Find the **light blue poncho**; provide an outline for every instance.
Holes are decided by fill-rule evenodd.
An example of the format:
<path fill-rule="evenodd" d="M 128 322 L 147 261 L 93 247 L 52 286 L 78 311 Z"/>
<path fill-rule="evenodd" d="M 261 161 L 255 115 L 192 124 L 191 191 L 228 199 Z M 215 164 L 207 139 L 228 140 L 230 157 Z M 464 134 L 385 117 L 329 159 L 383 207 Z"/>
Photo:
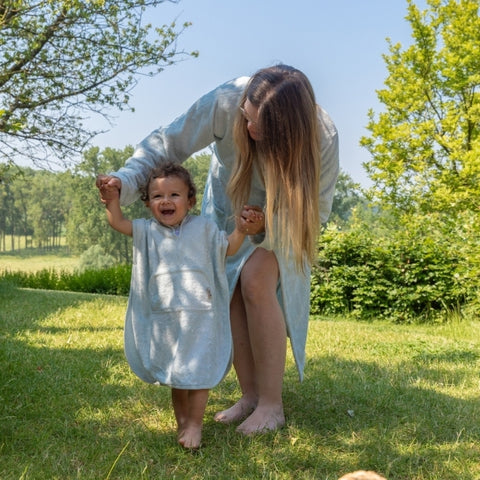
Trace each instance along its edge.
<path fill-rule="evenodd" d="M 190 109 L 167 126 L 155 130 L 138 145 L 133 155 L 120 170 L 112 174 L 122 180 L 121 203 L 127 206 L 139 197 L 138 186 L 145 182 L 152 168 L 164 161 L 183 162 L 193 154 L 210 145 L 214 148 L 202 205 L 202 214 L 214 220 L 220 229 L 230 233 L 234 228 L 230 202 L 225 192 L 235 157 L 235 150 L 233 138 L 233 125 L 241 97 L 249 78 L 241 77 L 220 86 L 200 98 Z M 280 271 L 280 279 L 277 294 L 285 316 L 286 325 L 299 375 L 302 380 L 305 361 L 305 348 L 309 316 L 310 272 L 304 275 L 296 271 L 294 265 L 277 254 Z M 320 195 L 320 221 L 326 222 L 330 213 L 339 166 L 338 137 L 337 130 L 326 112 L 319 108 L 319 127 L 321 136 Z M 247 239 L 235 256 L 227 258 L 227 272 L 230 290 L 232 294 L 244 264 L 257 245 Z M 260 178 L 255 176 L 252 183 L 249 204 L 263 207 L 265 203 L 265 190 Z M 259 243 L 266 248 L 270 246 Z"/>
<path fill-rule="evenodd" d="M 226 252 L 228 245 L 226 233 L 219 230 L 215 223 L 203 217 L 187 216 L 176 233 L 171 227 L 163 226 L 153 219 L 138 219 L 133 221 L 133 259 L 131 285 L 125 324 L 125 353 L 132 371 L 140 378 L 149 383 L 158 383 L 181 389 L 210 389 L 217 385 L 230 369 L 232 358 L 232 342 L 229 315 L 229 289 L 225 272 Z"/>

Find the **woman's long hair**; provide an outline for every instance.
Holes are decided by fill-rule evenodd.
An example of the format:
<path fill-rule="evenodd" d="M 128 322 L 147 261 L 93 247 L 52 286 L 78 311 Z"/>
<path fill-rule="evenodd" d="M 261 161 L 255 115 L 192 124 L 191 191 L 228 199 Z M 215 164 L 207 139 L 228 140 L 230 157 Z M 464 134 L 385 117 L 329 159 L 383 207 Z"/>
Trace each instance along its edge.
<path fill-rule="evenodd" d="M 253 141 L 248 134 L 247 123 L 240 110 L 235 120 L 234 131 L 237 153 L 227 190 L 236 211 L 248 202 L 254 167 L 262 175 L 266 192 L 265 220 L 267 240 L 277 248 L 286 258 L 292 255 L 298 270 L 305 271 L 305 262 L 314 263 L 317 255 L 317 237 L 320 229 L 319 208 L 320 140 L 316 100 L 312 87 L 306 76 L 298 70 L 283 64 L 259 70 L 250 80 L 242 97 L 240 107 L 248 100 L 258 111 L 257 129 L 260 133 L 260 140 Z"/>

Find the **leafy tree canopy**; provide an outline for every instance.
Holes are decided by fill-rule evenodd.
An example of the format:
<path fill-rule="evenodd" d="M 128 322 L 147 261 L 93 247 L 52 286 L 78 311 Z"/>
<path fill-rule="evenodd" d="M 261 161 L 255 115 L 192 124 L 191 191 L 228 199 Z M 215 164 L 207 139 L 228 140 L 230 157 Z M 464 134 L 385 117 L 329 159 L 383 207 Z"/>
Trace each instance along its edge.
<path fill-rule="evenodd" d="M 97 132 L 90 130 L 84 122 L 95 113 L 107 117 L 110 109 L 129 109 L 130 91 L 136 85 L 138 74 L 154 75 L 189 55 L 197 56 L 197 52 L 187 53 L 177 49 L 177 39 L 189 23 L 177 27 L 175 23 L 154 27 L 143 20 L 147 9 L 157 6 L 167 0 L 3 0 L 0 5 L 0 161 L 6 164 L 16 164 L 22 156 L 38 163 L 49 157 L 66 158 L 74 152 L 79 152 Z"/>
<path fill-rule="evenodd" d="M 377 116 L 370 110 L 368 128 L 371 134 L 360 141 L 372 155 L 372 159 L 364 164 L 374 184 L 373 194 L 383 202 L 408 215 L 413 211 L 454 213 L 462 211 L 478 211 L 480 203 L 480 24 L 478 0 L 427 0 L 427 10 L 421 11 L 412 0 L 408 0 L 408 13 L 406 17 L 412 28 L 413 45 L 403 50 L 401 44 L 389 42 L 390 54 L 384 56 L 388 72 L 385 87 L 376 93 L 385 110 Z"/>

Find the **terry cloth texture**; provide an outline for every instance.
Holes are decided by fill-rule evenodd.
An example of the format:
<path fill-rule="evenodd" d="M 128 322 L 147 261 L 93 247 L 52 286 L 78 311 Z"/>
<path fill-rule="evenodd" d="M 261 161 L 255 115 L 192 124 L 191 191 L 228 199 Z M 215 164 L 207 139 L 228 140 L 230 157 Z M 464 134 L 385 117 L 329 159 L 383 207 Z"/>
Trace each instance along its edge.
<path fill-rule="evenodd" d="M 155 220 L 138 219 L 133 221 L 134 256 L 132 270 L 131 285 L 125 324 L 125 354 L 132 370 L 139 378 L 149 383 L 158 383 L 181 389 L 211 389 L 220 382 L 229 370 L 232 359 L 232 344 L 229 314 L 229 293 L 225 267 L 225 258 L 228 241 L 225 232 L 220 231 L 213 222 L 203 217 L 187 216 L 177 234 L 172 228 L 163 226 Z"/>

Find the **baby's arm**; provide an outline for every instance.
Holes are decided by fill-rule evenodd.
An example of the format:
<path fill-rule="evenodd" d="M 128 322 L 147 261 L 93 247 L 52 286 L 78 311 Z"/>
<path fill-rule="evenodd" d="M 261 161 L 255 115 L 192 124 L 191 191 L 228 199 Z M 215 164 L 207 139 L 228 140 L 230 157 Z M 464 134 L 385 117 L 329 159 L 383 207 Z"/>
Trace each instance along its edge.
<path fill-rule="evenodd" d="M 112 228 L 128 236 L 132 236 L 133 234 L 132 222 L 128 219 L 124 217 L 120 205 L 120 198 L 119 191 L 116 187 L 101 186 L 100 189 L 102 200 L 106 205 L 107 219 Z"/>
<path fill-rule="evenodd" d="M 231 256 L 233 255 L 238 251 L 244 240 L 246 235 L 243 233 L 236 227 L 232 233 L 228 236 L 228 247 L 226 253 L 227 256 Z"/>

